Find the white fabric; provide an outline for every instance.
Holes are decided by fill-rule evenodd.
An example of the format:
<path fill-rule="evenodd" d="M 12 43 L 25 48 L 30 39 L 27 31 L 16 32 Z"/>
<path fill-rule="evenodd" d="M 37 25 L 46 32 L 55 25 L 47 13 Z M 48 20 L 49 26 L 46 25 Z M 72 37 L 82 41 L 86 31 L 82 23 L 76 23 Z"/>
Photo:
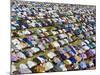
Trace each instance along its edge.
<path fill-rule="evenodd" d="M 38 59 L 42 62 L 40 63 L 46 62 L 44 61 L 46 60 L 41 57 L 37 57 L 37 59 Z"/>
<path fill-rule="evenodd" d="M 42 44 L 39 44 L 38 47 L 42 50 L 46 49 L 45 48 Z"/>
<path fill-rule="evenodd" d="M 54 47 L 60 47 L 59 43 L 57 41 L 52 43 Z"/>
<path fill-rule="evenodd" d="M 89 44 L 89 41 L 87 40 L 84 41 L 88 44 Z"/>
<path fill-rule="evenodd" d="M 87 50 L 91 49 L 87 46 L 83 46 L 83 49 Z"/>
<path fill-rule="evenodd" d="M 95 54 L 96 54 L 96 50 L 95 49 L 91 49 L 91 51 Z"/>
<path fill-rule="evenodd" d="M 37 65 L 35 62 L 29 61 L 28 60 L 27 64 L 29 68 L 31 68 Z"/>
<path fill-rule="evenodd" d="M 24 34 L 20 32 L 19 32 L 18 33 L 20 36 Z"/>
<path fill-rule="evenodd" d="M 42 65 L 45 67 L 45 71 L 47 71 L 53 68 L 53 64 L 50 62 L 48 62 Z"/>
<path fill-rule="evenodd" d="M 60 42 L 63 46 L 65 43 L 62 39 Z"/>
<path fill-rule="evenodd" d="M 82 47 L 83 45 L 87 45 L 86 44 L 85 42 L 81 42 Z"/>
<path fill-rule="evenodd" d="M 27 74 L 28 73 L 32 73 L 32 71 L 27 68 L 28 69 L 19 69 L 19 72 L 22 73 Z"/>
<path fill-rule="evenodd" d="M 31 51 L 35 53 L 41 50 L 38 48 L 33 47 L 32 46 Z"/>
<path fill-rule="evenodd" d="M 35 23 L 33 22 L 28 25 L 35 27 Z"/>
<path fill-rule="evenodd" d="M 20 64 L 19 67 L 21 69 L 27 69 L 28 67 L 24 64 Z"/>
<path fill-rule="evenodd" d="M 67 67 L 66 69 L 65 65 L 61 64 L 60 67 L 62 70 L 63 71 L 67 71 Z"/>
<path fill-rule="evenodd" d="M 89 66 L 91 67 L 94 66 L 93 62 L 89 62 Z"/>
<path fill-rule="evenodd" d="M 57 30 L 61 33 L 62 33 L 62 30 Z"/>
<path fill-rule="evenodd" d="M 64 38 L 68 36 L 64 34 L 60 34 L 60 36 L 59 34 L 60 38 Z"/>
<path fill-rule="evenodd" d="M 52 60 L 56 63 L 58 63 L 62 61 L 58 58 L 56 57 Z"/>
<path fill-rule="evenodd" d="M 26 59 L 26 57 L 22 52 L 18 52 L 17 55 L 19 57 L 23 59 Z"/>
<path fill-rule="evenodd" d="M 63 40 L 66 41 L 68 44 L 68 40 L 66 39 Z"/>
<path fill-rule="evenodd" d="M 19 43 L 17 46 L 16 44 L 17 49 L 22 49 L 22 48 Z"/>
<path fill-rule="evenodd" d="M 14 45 L 19 44 L 20 43 L 18 39 L 13 39 L 12 42 Z"/>
<path fill-rule="evenodd" d="M 48 31 L 44 28 L 40 29 L 44 32 Z"/>
<path fill-rule="evenodd" d="M 52 58 L 56 56 L 56 54 L 52 52 L 50 52 L 47 54 L 49 58 Z"/>
<path fill-rule="evenodd" d="M 15 65 L 10 66 L 12 67 L 12 71 L 11 69 L 12 73 L 17 70 Z"/>
<path fill-rule="evenodd" d="M 23 34 L 29 34 L 31 33 L 27 30 L 23 31 Z"/>

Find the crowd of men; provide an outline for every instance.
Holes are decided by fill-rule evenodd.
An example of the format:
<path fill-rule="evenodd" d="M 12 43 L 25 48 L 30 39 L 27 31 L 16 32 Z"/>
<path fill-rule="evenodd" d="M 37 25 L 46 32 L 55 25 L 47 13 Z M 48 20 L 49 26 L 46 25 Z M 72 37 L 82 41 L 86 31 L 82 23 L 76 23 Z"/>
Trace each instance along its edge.
<path fill-rule="evenodd" d="M 48 3 L 42 2 L 16 1 L 12 1 L 11 4 L 11 73 L 16 74 L 34 73 L 49 72 L 59 72 L 66 71 L 85 70 L 93 68 L 91 67 L 95 68 L 96 64 L 96 8 L 95 6 L 83 5 L 78 5 L 58 3 Z"/>

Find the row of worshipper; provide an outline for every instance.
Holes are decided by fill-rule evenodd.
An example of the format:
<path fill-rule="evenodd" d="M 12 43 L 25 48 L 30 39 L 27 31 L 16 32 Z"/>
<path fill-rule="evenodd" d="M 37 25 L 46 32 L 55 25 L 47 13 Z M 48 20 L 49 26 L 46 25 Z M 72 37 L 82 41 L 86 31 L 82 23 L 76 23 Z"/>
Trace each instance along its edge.
<path fill-rule="evenodd" d="M 59 24 L 63 24 L 62 23 L 66 24 L 68 21 L 68 24 L 71 20 L 73 23 L 73 21 L 77 20 L 81 21 L 79 20 L 89 21 L 89 23 L 94 24 L 95 22 L 95 15 L 86 15 L 89 14 L 95 14 L 95 8 L 90 7 L 90 8 L 89 10 L 87 6 L 87 9 L 85 6 L 84 8 L 80 6 L 78 6 L 82 8 L 77 9 L 77 14 L 75 11 L 76 10 L 71 10 L 70 12 L 70 8 L 68 12 L 71 13 L 72 13 L 72 16 L 66 16 L 68 17 L 64 16 L 59 16 L 61 15 L 60 11 L 62 10 L 60 9 L 58 14 L 58 11 L 52 8 L 56 7 L 56 5 L 55 5 L 52 7 L 46 8 L 42 7 L 40 8 L 36 6 L 34 7 L 29 7 L 26 5 L 27 6 L 23 5 L 20 5 L 20 4 L 17 6 L 18 5 L 12 6 L 12 11 L 13 13 L 11 17 L 12 21 L 11 23 L 12 29 L 19 29 L 28 28 L 32 26 L 33 27 L 39 27 L 50 26 L 54 25 L 54 21 L 55 22 Z M 45 18 L 44 14 L 45 15 L 48 16 L 50 15 L 48 14 L 53 14 L 49 16 L 54 16 L 54 17 Z M 40 19 L 37 19 L 37 15 L 39 17 L 41 17 L 45 20 L 41 20 L 41 18 Z M 71 7 L 75 7 L 77 8 L 77 6 L 73 6 Z M 68 13 L 67 12 L 66 10 L 66 13 L 62 13 L 64 14 Z M 36 11 L 36 16 L 34 16 L 35 14 Z M 71 6 L 70 4 L 69 7 Z M 48 7 L 48 4 L 47 5 Z"/>
<path fill-rule="evenodd" d="M 54 72 L 71 70 L 81 70 L 90 68 L 95 66 L 96 65 L 96 61 L 95 57 L 96 53 L 95 47 L 96 47 L 95 41 L 96 43 L 95 33 L 96 35 L 96 24 L 95 11 L 95 7 L 90 6 L 70 5 L 62 4 L 42 3 L 38 3 L 30 2 L 26 5 L 20 4 L 13 4 L 11 8 L 11 13 L 12 11 L 11 18 L 11 31 L 12 29 L 11 38 L 12 36 L 11 45 L 11 55 L 12 69 L 12 73 L 18 73 L 22 74 L 29 73 L 50 72 Z"/>
<path fill-rule="evenodd" d="M 15 69 L 13 69 L 13 72 L 17 72 L 16 71 L 22 74 L 25 73 L 34 73 L 38 72 L 36 73 L 42 72 L 53 71 L 53 72 L 72 70 L 84 69 L 95 66 L 95 58 L 91 58 L 88 55 L 94 56 L 95 54 L 94 52 L 92 55 L 92 52 L 96 51 L 94 50 L 89 50 L 86 55 L 86 53 L 81 53 L 78 55 L 73 56 L 67 53 L 67 52 L 63 54 L 64 53 L 60 52 L 59 51 L 60 55 L 58 55 L 55 53 L 51 51 L 46 54 L 47 55 L 42 55 L 38 56 L 35 58 L 32 59 L 34 60 L 27 60 L 26 64 L 24 63 L 19 64 L 18 68 L 20 69 L 17 69 L 15 65 L 16 64 L 13 64 L 11 65 L 15 67 Z M 69 53 L 73 54 L 76 52 L 71 53 L 71 52 Z M 22 67 L 21 65 L 23 64 L 24 66 Z M 27 68 L 25 67 L 26 65 L 27 67 Z M 90 59 L 88 59 L 89 57 Z M 20 55 L 21 57 L 21 54 Z"/>

